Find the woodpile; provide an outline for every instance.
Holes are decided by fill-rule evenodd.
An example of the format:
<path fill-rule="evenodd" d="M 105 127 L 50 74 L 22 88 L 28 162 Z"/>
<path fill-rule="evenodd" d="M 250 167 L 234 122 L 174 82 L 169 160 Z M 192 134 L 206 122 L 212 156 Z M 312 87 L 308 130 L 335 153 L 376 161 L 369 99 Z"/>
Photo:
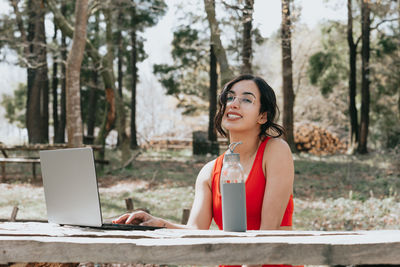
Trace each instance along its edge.
<path fill-rule="evenodd" d="M 301 152 L 307 152 L 316 155 L 323 155 L 343 153 L 346 151 L 347 147 L 346 143 L 341 142 L 339 138 L 325 129 L 311 124 L 302 124 L 295 128 L 294 135 L 294 139 L 297 150 Z"/>

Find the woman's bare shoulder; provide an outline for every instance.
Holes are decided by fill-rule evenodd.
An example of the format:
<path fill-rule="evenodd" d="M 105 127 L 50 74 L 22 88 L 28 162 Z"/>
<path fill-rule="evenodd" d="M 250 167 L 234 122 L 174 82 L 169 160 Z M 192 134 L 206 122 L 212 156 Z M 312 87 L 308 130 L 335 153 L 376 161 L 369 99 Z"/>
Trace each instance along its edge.
<path fill-rule="evenodd" d="M 199 173 L 197 178 L 197 182 L 206 182 L 206 181 L 210 183 L 211 185 L 211 177 L 215 162 L 216 162 L 216 159 L 210 161 L 203 166 Z"/>
<path fill-rule="evenodd" d="M 290 154 L 290 148 L 288 144 L 284 139 L 280 138 L 270 138 L 267 143 L 266 148 L 264 153 L 285 153 L 289 152 Z"/>
<path fill-rule="evenodd" d="M 290 148 L 288 144 L 284 139 L 280 138 L 271 138 L 268 142 L 264 151 L 264 155 L 263 160 L 264 163 L 271 161 L 276 162 L 282 162 L 280 163 L 288 162 L 288 163 L 292 162 L 292 154 Z"/>

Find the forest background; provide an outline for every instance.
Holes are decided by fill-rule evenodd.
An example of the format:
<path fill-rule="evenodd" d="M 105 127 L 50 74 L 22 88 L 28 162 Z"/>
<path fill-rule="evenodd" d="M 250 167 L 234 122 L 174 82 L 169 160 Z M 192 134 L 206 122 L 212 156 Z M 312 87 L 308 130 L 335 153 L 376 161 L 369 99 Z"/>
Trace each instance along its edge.
<path fill-rule="evenodd" d="M 397 193 L 400 188 L 400 69 L 399 30 L 400 8 L 398 1 L 340 0 L 322 1 L 327 8 L 343 12 L 340 19 L 323 19 L 311 26 L 305 23 L 301 1 L 281 0 L 277 11 L 280 27 L 264 36 L 253 16 L 263 16 L 261 0 L 189 1 L 138 0 L 101 1 L 13 0 L 1 2 L 10 10 L 0 16 L 0 52 L 2 64 L 18 66 L 18 75 L 25 75 L 25 80 L 1 95 L 4 118 L 1 122 L 6 133 L 1 141 L 6 144 L 66 143 L 70 146 L 79 146 L 88 143 L 104 146 L 111 165 L 99 172 L 102 198 L 108 217 L 123 212 L 122 199 L 134 195 L 135 206 L 148 208 L 155 214 L 178 221 L 182 208 L 190 206 L 196 173 L 204 162 L 212 158 L 218 138 L 211 123 L 216 109 L 217 96 L 225 82 L 239 73 L 252 73 L 264 77 L 276 92 L 281 114 L 280 121 L 288 131 L 287 139 L 294 153 L 296 172 L 295 196 L 297 207 L 297 226 L 301 229 L 348 229 L 397 228 L 400 220 L 400 209 Z M 0 217 L 8 217 L 9 208 L 19 204 L 25 218 L 46 218 L 41 186 L 22 175 L 15 174 L 3 184 L 2 209 Z M 194 156 L 191 149 L 159 151 L 151 147 L 160 139 L 189 140 L 197 130 L 205 132 L 209 151 L 205 156 Z M 161 43 L 166 33 L 153 33 L 152 41 L 146 43 L 145 34 L 162 22 L 166 14 L 174 16 L 171 45 L 147 46 L 152 42 Z M 316 143 L 316 135 L 319 139 L 328 137 L 331 149 Z M 158 56 L 167 60 L 143 64 L 147 57 Z M 160 200 L 166 197 L 170 199 L 167 204 Z M 169 8 L 175 13 L 167 13 Z"/>

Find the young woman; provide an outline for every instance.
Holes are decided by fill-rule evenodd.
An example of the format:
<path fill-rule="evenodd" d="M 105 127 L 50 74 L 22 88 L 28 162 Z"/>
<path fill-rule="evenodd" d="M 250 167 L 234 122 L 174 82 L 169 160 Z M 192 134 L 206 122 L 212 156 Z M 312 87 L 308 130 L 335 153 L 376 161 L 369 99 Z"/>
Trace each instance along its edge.
<path fill-rule="evenodd" d="M 229 138 L 230 142 L 242 142 L 234 151 L 240 154 L 240 161 L 245 173 L 247 224 L 248 230 L 275 230 L 279 229 L 290 230 L 292 225 L 293 201 L 292 197 L 294 174 L 293 160 L 289 146 L 281 137 L 284 133 L 283 128 L 275 123 L 278 110 L 274 91 L 262 78 L 250 75 L 242 75 L 227 83 L 219 99 L 219 108 L 215 121 L 216 127 L 220 134 Z M 176 224 L 140 211 L 123 215 L 116 219 L 113 223 L 139 224 L 172 228 L 209 229 L 212 218 L 222 230 L 222 213 L 220 187 L 220 175 L 224 154 L 203 167 L 198 175 L 195 187 L 195 198 L 187 225 Z"/>

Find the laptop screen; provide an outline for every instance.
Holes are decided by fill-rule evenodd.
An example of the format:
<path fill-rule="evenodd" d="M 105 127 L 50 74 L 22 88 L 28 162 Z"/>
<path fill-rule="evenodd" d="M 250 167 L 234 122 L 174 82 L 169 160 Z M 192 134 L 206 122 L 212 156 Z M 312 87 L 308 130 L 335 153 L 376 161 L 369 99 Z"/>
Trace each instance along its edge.
<path fill-rule="evenodd" d="M 48 221 L 53 223 L 86 226 L 102 226 L 102 219 L 100 203 L 97 182 L 93 152 L 91 148 L 72 148 L 67 149 L 40 151 L 40 156 L 41 166 L 47 211 Z"/>

